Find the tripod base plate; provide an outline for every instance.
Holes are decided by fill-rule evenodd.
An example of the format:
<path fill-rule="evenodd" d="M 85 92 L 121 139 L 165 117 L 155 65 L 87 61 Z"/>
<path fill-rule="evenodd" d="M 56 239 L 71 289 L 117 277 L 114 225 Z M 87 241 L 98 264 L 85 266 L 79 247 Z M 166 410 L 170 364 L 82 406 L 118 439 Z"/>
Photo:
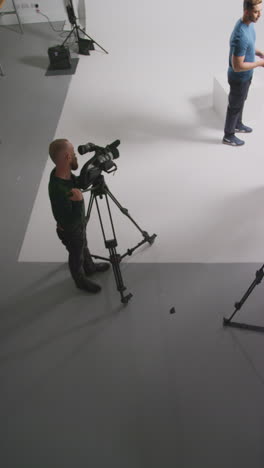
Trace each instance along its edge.
<path fill-rule="evenodd" d="M 228 319 L 224 318 L 223 320 L 223 324 L 224 326 L 228 326 L 233 328 L 237 328 L 251 331 L 264 332 L 264 327 L 255 325 L 245 324 L 246 323 L 233 322 Z"/>

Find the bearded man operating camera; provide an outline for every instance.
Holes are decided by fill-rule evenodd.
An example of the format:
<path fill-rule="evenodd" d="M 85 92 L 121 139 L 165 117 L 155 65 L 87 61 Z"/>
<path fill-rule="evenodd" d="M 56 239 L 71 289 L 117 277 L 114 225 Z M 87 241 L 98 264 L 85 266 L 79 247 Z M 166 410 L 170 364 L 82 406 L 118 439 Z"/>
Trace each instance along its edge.
<path fill-rule="evenodd" d="M 94 263 L 88 248 L 86 234 L 85 209 L 83 195 L 80 189 L 80 182 L 79 177 L 71 173 L 78 168 L 78 161 L 72 144 L 66 139 L 56 139 L 49 145 L 49 154 L 55 166 L 50 175 L 49 188 L 49 194 L 53 215 L 57 223 L 57 234 L 59 238 L 69 252 L 69 268 L 73 279 L 77 287 L 92 293 L 98 293 L 101 289 L 100 285 L 86 278 L 92 274 L 108 270 L 110 265 L 107 263 Z"/>

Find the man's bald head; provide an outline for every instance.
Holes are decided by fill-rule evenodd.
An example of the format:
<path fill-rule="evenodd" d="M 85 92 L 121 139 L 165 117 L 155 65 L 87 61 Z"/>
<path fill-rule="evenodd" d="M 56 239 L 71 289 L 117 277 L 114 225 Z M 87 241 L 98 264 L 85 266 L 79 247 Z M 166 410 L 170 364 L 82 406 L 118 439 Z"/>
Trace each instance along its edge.
<path fill-rule="evenodd" d="M 49 149 L 49 154 L 53 162 L 56 164 L 62 159 L 69 150 L 69 141 L 66 139 L 56 139 L 50 144 Z"/>
<path fill-rule="evenodd" d="M 52 160 L 56 166 L 56 174 L 60 173 L 65 174 L 72 170 L 76 170 L 78 167 L 78 161 L 72 143 L 67 139 L 56 139 L 50 144 L 49 149 L 49 154 Z"/>

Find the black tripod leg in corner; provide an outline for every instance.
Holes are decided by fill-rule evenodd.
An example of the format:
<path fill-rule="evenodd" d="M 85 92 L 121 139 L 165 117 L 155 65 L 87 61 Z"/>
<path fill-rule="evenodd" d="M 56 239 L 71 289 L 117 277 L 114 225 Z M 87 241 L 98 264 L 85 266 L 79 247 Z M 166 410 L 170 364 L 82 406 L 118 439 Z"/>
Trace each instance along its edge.
<path fill-rule="evenodd" d="M 238 310 L 240 310 L 243 305 L 256 286 L 261 283 L 262 280 L 264 276 L 264 263 L 261 268 L 257 270 L 255 276 L 255 280 L 253 281 L 248 289 L 241 299 L 241 300 L 235 303 L 235 310 L 232 315 L 228 318 L 223 318 L 223 325 L 226 326 L 230 326 L 236 328 L 240 328 L 255 331 L 259 331 L 264 332 L 264 327 L 246 324 L 244 323 L 232 322 L 233 317 L 234 317 Z"/>

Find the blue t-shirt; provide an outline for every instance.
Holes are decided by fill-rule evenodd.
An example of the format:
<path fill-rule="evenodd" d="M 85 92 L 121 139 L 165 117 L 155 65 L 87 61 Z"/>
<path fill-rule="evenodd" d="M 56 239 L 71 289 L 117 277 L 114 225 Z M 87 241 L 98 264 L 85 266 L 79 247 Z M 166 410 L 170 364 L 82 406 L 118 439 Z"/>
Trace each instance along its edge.
<path fill-rule="evenodd" d="M 240 19 L 239 19 L 236 24 L 230 38 L 229 68 L 228 69 L 228 78 L 232 80 L 239 81 L 244 81 L 248 80 L 252 77 L 253 73 L 253 69 L 240 72 L 235 72 L 232 67 L 232 55 L 239 56 L 245 56 L 245 62 L 255 62 L 255 45 L 256 35 L 254 25 L 254 23 L 246 24 Z"/>

